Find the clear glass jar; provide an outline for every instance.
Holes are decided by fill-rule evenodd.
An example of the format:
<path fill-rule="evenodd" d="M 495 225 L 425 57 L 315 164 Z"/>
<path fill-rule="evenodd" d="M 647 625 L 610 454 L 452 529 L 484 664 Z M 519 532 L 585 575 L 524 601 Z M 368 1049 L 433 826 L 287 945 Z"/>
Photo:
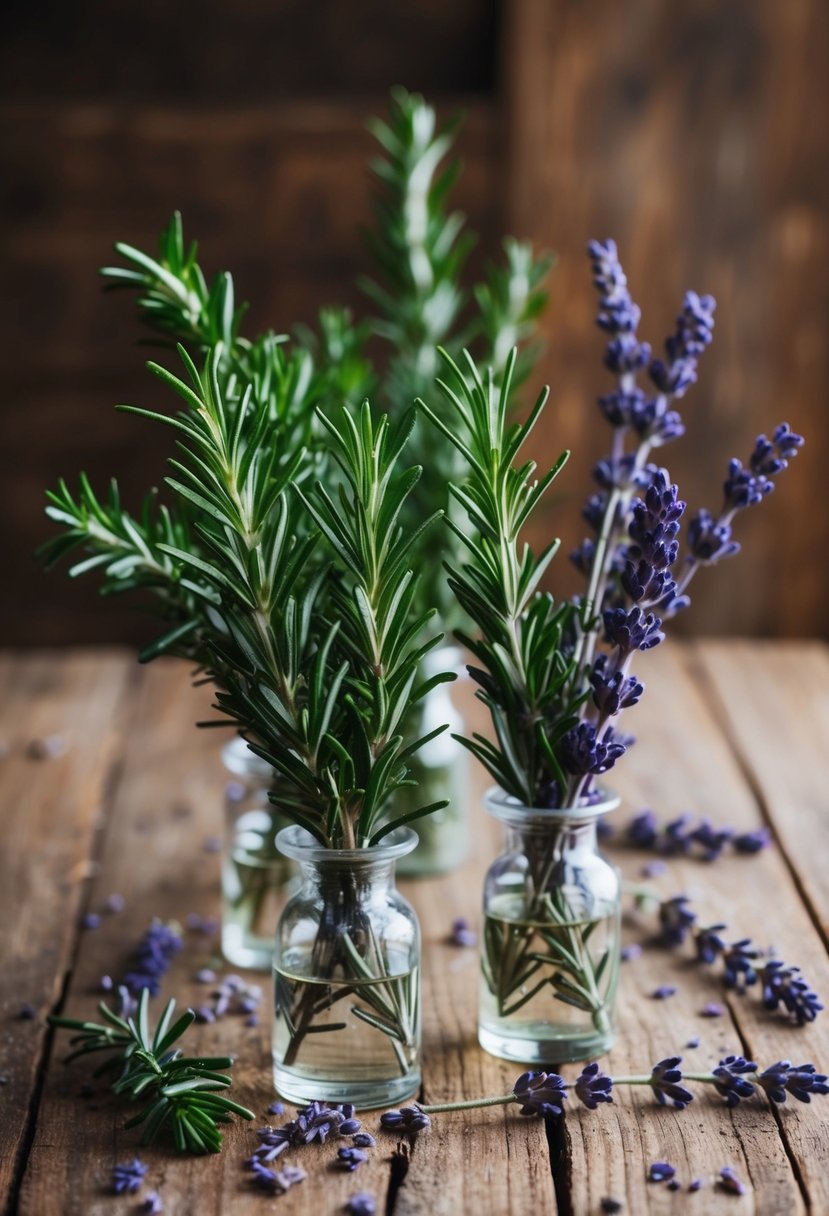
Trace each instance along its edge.
<path fill-rule="evenodd" d="M 279 782 L 271 766 L 253 753 L 242 738 L 237 736 L 222 748 L 222 760 L 231 777 L 225 788 L 225 830 L 222 861 L 222 953 L 233 966 L 270 972 L 273 961 L 273 940 L 280 909 L 284 905 L 294 870 L 291 862 L 276 848 L 276 834 L 289 822 L 269 799 L 268 792 Z"/>
<path fill-rule="evenodd" d="M 334 1103 L 349 1102 L 361 1108 L 393 1105 L 413 1096 L 420 1086 L 420 931 L 414 910 L 394 887 L 395 862 L 416 847 L 417 835 L 408 827 L 397 828 L 375 847 L 349 850 L 326 850 L 301 828 L 292 825 L 278 833 L 278 848 L 300 866 L 302 885 L 283 910 L 277 931 L 274 958 L 275 1007 L 273 1040 L 274 1084 L 279 1095 L 296 1104 L 316 1099 Z"/>
<path fill-rule="evenodd" d="M 452 733 L 464 733 L 464 720 L 452 698 L 452 684 L 442 683 L 433 688 L 415 707 L 417 721 L 412 733 L 419 738 L 446 723 L 448 728 L 417 751 L 408 761 L 410 776 L 418 785 L 396 791 L 392 815 L 402 815 L 431 803 L 447 799 L 448 806 L 417 821 L 418 846 L 397 866 L 402 877 L 425 877 L 450 871 L 464 863 L 468 852 L 469 818 L 470 754 L 454 737 Z M 440 646 L 426 655 L 422 665 L 422 677 L 426 679 L 440 672 L 461 668 L 462 652 L 457 646 Z"/>
<path fill-rule="evenodd" d="M 488 870 L 484 888 L 484 927 L 481 940 L 482 973 L 478 1038 L 482 1047 L 492 1055 L 522 1063 L 549 1065 L 597 1057 L 608 1050 L 614 1041 L 614 1008 L 619 966 L 621 884 L 618 871 L 597 852 L 596 824 L 599 817 L 617 807 L 620 799 L 602 790 L 602 800 L 590 806 L 564 810 L 531 809 L 494 787 L 485 795 L 485 808 L 507 826 L 507 848 Z"/>

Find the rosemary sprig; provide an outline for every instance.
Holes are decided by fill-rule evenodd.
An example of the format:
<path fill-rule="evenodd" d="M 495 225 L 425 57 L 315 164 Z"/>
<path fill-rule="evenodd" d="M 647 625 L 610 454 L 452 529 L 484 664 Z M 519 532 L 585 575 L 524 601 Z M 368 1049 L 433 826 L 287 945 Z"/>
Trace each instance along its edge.
<path fill-rule="evenodd" d="M 230 1122 L 234 1114 L 251 1121 L 255 1114 L 221 1093 L 231 1085 L 231 1078 L 221 1071 L 233 1067 L 230 1057 L 186 1057 L 175 1045 L 196 1017 L 189 1009 L 172 1024 L 176 1001 L 169 999 L 154 1032 L 149 1025 L 147 988 L 142 990 L 134 1017 L 122 1018 L 101 1001 L 99 1007 L 103 1024 L 50 1015 L 49 1021 L 52 1026 L 76 1031 L 71 1040 L 74 1049 L 66 1059 L 66 1063 L 100 1050 L 112 1053 L 99 1071 L 120 1069 L 112 1086 L 113 1092 L 132 1101 L 142 1101 L 143 1107 L 124 1125 L 129 1128 L 143 1125 L 141 1144 L 150 1144 L 164 1131 L 171 1132 L 177 1151 L 197 1153 L 218 1152 L 223 1140 L 219 1125 Z"/>

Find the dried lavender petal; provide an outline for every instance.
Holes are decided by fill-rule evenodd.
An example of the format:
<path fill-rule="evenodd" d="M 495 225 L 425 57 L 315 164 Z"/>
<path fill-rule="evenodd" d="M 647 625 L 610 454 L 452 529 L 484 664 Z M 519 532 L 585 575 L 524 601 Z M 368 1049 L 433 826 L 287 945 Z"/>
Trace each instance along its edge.
<path fill-rule="evenodd" d="M 474 947 L 477 943 L 477 934 L 471 927 L 465 917 L 460 917 L 453 921 L 449 937 L 450 944 L 463 948 L 469 948 Z"/>
<path fill-rule="evenodd" d="M 743 1195 L 747 1193 L 747 1186 L 741 1181 L 732 1167 L 726 1166 L 721 1169 L 720 1174 L 720 1184 L 721 1188 L 735 1195 Z"/>
<path fill-rule="evenodd" d="M 670 998 L 677 992 L 676 986 L 666 984 L 660 986 L 651 993 L 652 999 L 663 1000 Z"/>
<path fill-rule="evenodd" d="M 672 1179 L 675 1176 L 676 1170 L 674 1166 L 665 1162 L 655 1162 L 650 1165 L 648 1173 L 648 1181 L 655 1182 L 660 1182 Z"/>
<path fill-rule="evenodd" d="M 377 1210 L 375 1198 L 369 1192 L 359 1192 L 350 1198 L 346 1205 L 346 1210 L 349 1216 L 374 1216 Z"/>
<path fill-rule="evenodd" d="M 129 1162 L 119 1163 L 113 1167 L 112 1176 L 113 1191 L 117 1194 L 129 1193 L 134 1194 L 140 1189 L 148 1168 L 141 1160 L 136 1157 Z"/>

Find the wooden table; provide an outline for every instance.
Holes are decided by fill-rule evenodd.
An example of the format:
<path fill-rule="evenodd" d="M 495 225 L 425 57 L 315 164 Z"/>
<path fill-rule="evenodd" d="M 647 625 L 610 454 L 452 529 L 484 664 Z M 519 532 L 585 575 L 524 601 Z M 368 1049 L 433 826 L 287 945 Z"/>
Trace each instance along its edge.
<path fill-rule="evenodd" d="M 119 974 L 149 920 L 218 913 L 218 859 L 203 846 L 220 829 L 222 780 L 215 733 L 191 729 L 206 707 L 206 690 L 192 691 L 185 666 L 166 661 L 142 670 L 126 652 L 109 651 L 9 654 L 2 661 L 0 908 L 2 1034 L 0 1038 L 0 1191 L 10 1211 L 35 1216 L 137 1212 L 141 1198 L 112 1196 L 111 1167 L 139 1152 L 135 1132 L 124 1132 L 125 1108 L 103 1089 L 81 1098 L 86 1068 L 61 1064 L 67 1037 L 52 1035 L 43 1019 L 51 1009 L 82 1017 L 93 1014 L 102 973 Z M 577 1216 L 598 1212 L 604 1195 L 625 1198 L 627 1213 L 829 1213 L 829 1097 L 776 1110 L 757 1100 L 730 1111 L 706 1089 L 684 1113 L 659 1107 L 646 1090 L 620 1090 L 614 1104 L 590 1113 L 574 1101 L 564 1122 L 520 1119 L 514 1106 L 442 1115 L 414 1144 L 385 1135 L 358 1174 L 342 1174 L 329 1166 L 335 1149 L 311 1146 L 292 1158 L 310 1172 L 307 1181 L 279 1201 L 254 1191 L 243 1164 L 271 1099 L 268 1012 L 257 1029 L 231 1017 L 190 1031 L 194 1050 L 238 1054 L 233 1094 L 257 1111 L 257 1124 L 235 1123 L 220 1155 L 206 1159 L 178 1158 L 164 1145 L 139 1153 L 149 1166 L 147 1184 L 160 1190 L 168 1216 L 307 1211 L 336 1214 L 355 1191 L 372 1191 L 387 1213 L 556 1213 Z M 754 858 L 725 854 L 715 864 L 675 859 L 654 883 L 663 894 L 689 893 L 702 921 L 726 921 L 733 937 L 750 936 L 800 967 L 825 1000 L 829 994 L 829 817 L 825 759 L 829 742 L 829 651 L 820 643 L 720 642 L 666 646 L 640 665 L 650 687 L 628 719 L 643 740 L 616 772 L 624 800 L 617 824 L 647 804 L 665 818 L 685 810 L 743 829 L 770 824 L 776 845 Z M 763 1010 L 755 992 L 740 998 L 724 992 L 716 975 L 653 946 L 622 968 L 619 1041 L 604 1067 L 617 1074 L 646 1071 L 665 1055 L 683 1054 L 688 1067 L 701 1071 L 732 1051 L 751 1056 L 764 1066 L 786 1058 L 829 1069 L 829 1011 L 800 1030 Z M 482 774 L 473 792 L 473 857 L 461 874 L 408 886 L 424 929 L 424 1102 L 507 1092 L 518 1069 L 485 1056 L 475 1042 L 476 952 L 450 947 L 445 937 L 454 916 L 477 917 L 481 877 L 497 846 L 497 833 L 478 808 Z M 189 932 L 164 989 L 195 1005 L 206 995 L 192 977 L 216 946 Z M 673 1193 L 646 1181 L 648 1163 L 671 1161 L 684 1184 L 699 1176 L 707 1184 L 701 1194 Z M 103 916 L 97 931 L 79 929 L 84 912 L 99 910 L 114 891 L 126 900 L 124 911 Z M 712 1180 L 729 1164 L 749 1186 L 743 1199 L 716 1190 Z M 634 880 L 646 857 L 611 843 L 608 851 Z M 33 758 L 31 742 L 59 734 L 67 747 L 55 758 Z M 629 912 L 625 940 L 647 941 L 654 919 Z M 724 1017 L 705 1020 L 699 1012 L 712 999 L 726 1004 Z M 668 982 L 679 989 L 670 1000 L 652 1000 L 653 989 Z M 30 1021 L 17 1016 L 24 1002 L 38 1011 Z"/>

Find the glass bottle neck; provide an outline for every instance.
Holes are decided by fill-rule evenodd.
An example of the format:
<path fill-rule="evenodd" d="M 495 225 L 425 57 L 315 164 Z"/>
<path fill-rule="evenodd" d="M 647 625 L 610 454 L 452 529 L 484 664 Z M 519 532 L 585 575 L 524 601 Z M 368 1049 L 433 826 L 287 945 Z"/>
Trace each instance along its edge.
<path fill-rule="evenodd" d="M 512 851 L 526 852 L 539 846 L 542 841 L 555 853 L 563 855 L 577 851 L 586 851 L 595 852 L 597 848 L 597 819 L 589 819 L 557 822 L 549 819 L 544 821 L 534 821 L 521 826 L 513 822 L 506 825 L 508 848 Z"/>

